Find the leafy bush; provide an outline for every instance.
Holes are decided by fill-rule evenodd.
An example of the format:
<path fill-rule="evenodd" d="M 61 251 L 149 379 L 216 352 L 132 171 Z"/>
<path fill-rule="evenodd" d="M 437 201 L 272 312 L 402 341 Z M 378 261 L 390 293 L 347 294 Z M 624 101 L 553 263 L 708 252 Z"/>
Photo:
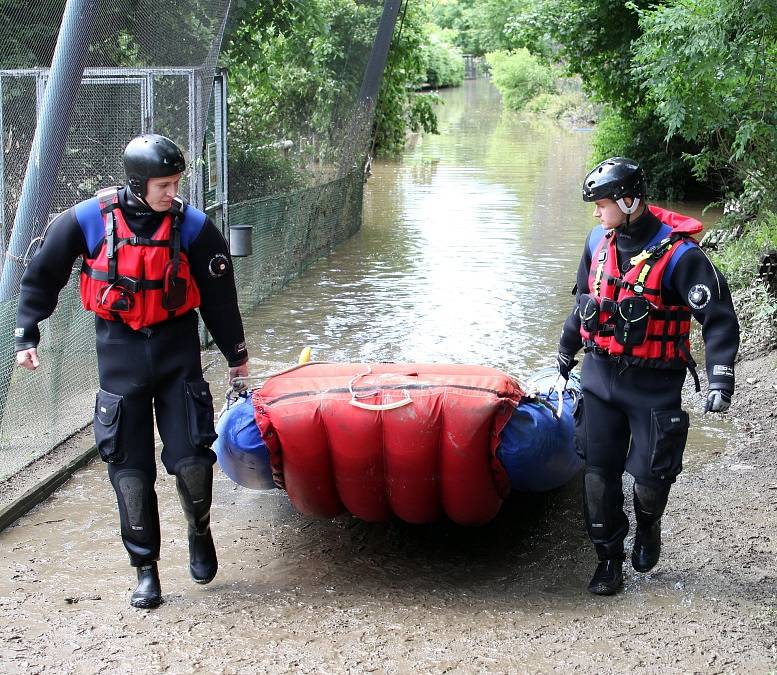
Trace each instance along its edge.
<path fill-rule="evenodd" d="M 716 262 L 727 278 L 732 288 L 742 288 L 749 285 L 757 271 L 758 262 L 762 254 L 777 248 L 777 215 L 770 211 L 763 213 L 760 220 L 751 222 L 749 227 L 743 229 L 739 237 L 729 237 L 727 241 L 718 252 L 713 254 Z"/>
<path fill-rule="evenodd" d="M 395 154 L 403 150 L 409 130 L 437 133 L 437 117 L 431 105 L 434 99 L 414 91 L 420 87 L 426 76 L 422 46 L 428 39 L 426 31 L 426 9 L 423 4 L 411 2 L 407 7 L 399 38 L 395 37 L 389 56 L 375 113 L 374 138 L 376 152 L 383 156 Z"/>
<path fill-rule="evenodd" d="M 533 98 L 542 92 L 554 92 L 554 77 L 550 68 L 540 63 L 538 59 L 531 55 L 527 49 L 523 48 L 512 52 L 498 51 L 487 54 L 486 59 L 491 69 L 493 82 L 502 94 L 504 103 L 509 109 L 520 110 Z"/>
<path fill-rule="evenodd" d="M 647 108 L 636 110 L 629 116 L 618 110 L 607 106 L 600 115 L 593 138 L 592 165 L 612 156 L 626 156 L 638 161 L 645 171 L 648 185 L 648 198 L 653 199 L 683 200 L 690 195 L 707 197 L 711 199 L 715 196 L 710 187 L 694 177 L 685 159 L 686 155 L 694 149 L 693 145 L 678 138 L 668 147 L 664 140 L 664 128 Z"/>
<path fill-rule="evenodd" d="M 592 124 L 598 116 L 595 106 L 585 98 L 581 92 L 568 91 L 555 93 L 542 93 L 535 97 L 526 104 L 525 108 L 527 112 L 538 114 L 551 119 L 562 121 L 575 126 L 586 126 Z"/>
<path fill-rule="evenodd" d="M 763 207 L 773 210 L 777 202 L 777 173 L 772 169 L 777 141 L 777 6 L 773 0 L 678 0 L 670 5 L 661 5 L 640 13 L 640 25 L 644 33 L 635 43 L 636 72 L 666 129 L 665 140 L 683 139 L 698 144 L 699 150 L 686 156 L 700 180 L 717 180 L 729 191 L 747 190 L 761 198 Z"/>
<path fill-rule="evenodd" d="M 270 146 L 238 150 L 230 153 L 229 161 L 230 183 L 230 190 L 237 200 L 248 199 L 261 196 L 282 194 L 303 186 L 310 177 L 301 170 L 297 163 L 286 157 L 281 150 Z"/>
<path fill-rule="evenodd" d="M 609 157 L 616 156 L 629 156 L 636 133 L 633 120 L 627 119 L 611 108 L 607 108 L 603 112 L 598 121 L 593 140 L 592 147 L 593 163 L 597 163 Z"/>
<path fill-rule="evenodd" d="M 425 80 L 428 85 L 434 88 L 460 86 L 464 79 L 464 62 L 462 53 L 455 47 L 448 44 L 433 34 L 427 43 L 422 46 L 422 58 L 426 72 Z"/>

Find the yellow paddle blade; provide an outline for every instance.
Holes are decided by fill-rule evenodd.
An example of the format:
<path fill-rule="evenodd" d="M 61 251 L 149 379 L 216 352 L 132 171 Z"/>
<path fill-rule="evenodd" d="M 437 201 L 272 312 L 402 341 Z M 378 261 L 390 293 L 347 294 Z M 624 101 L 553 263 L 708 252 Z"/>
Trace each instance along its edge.
<path fill-rule="evenodd" d="M 298 359 L 298 364 L 301 365 L 308 363 L 310 359 L 312 351 L 311 347 L 307 346 L 301 350 Z"/>

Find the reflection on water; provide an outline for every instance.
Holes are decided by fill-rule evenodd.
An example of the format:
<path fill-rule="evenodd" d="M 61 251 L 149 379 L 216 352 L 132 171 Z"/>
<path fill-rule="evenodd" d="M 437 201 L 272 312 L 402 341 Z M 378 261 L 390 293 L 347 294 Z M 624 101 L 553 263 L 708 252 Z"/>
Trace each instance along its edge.
<path fill-rule="evenodd" d="M 439 108 L 440 134 L 418 136 L 398 161 L 376 162 L 365 195 L 364 224 L 361 231 L 278 295 L 267 300 L 245 323 L 254 373 L 272 372 L 294 363 L 302 346 L 312 346 L 314 360 L 345 361 L 400 361 L 480 363 L 496 366 L 520 377 L 553 362 L 560 328 L 572 305 L 571 289 L 585 236 L 594 223 L 591 206 L 580 199 L 580 184 L 589 163 L 590 133 L 525 121 L 502 111 L 498 92 L 487 80 L 479 80 L 443 94 L 444 105 Z M 700 208 L 681 208 L 699 217 Z M 701 218 L 709 223 L 715 216 L 709 213 Z"/>

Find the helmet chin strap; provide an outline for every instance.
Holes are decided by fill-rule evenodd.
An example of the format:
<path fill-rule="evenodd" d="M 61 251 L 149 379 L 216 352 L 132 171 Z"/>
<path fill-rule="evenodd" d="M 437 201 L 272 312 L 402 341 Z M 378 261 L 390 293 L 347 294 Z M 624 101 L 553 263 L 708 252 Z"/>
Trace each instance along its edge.
<path fill-rule="evenodd" d="M 617 228 L 626 235 L 628 234 L 630 223 L 630 218 L 632 214 L 636 212 L 640 205 L 642 199 L 635 197 L 630 207 L 626 205 L 623 198 L 617 199 L 616 203 L 620 209 L 626 216 L 625 222 Z"/>
<path fill-rule="evenodd" d="M 132 189 L 129 183 L 126 187 L 126 195 L 127 205 L 131 208 L 154 211 L 149 204 L 142 198 L 137 195 Z"/>
<path fill-rule="evenodd" d="M 635 197 L 630 207 L 625 204 L 624 198 L 617 199 L 616 202 L 622 212 L 628 216 L 636 212 L 639 207 L 641 203 L 641 199 L 639 197 Z"/>

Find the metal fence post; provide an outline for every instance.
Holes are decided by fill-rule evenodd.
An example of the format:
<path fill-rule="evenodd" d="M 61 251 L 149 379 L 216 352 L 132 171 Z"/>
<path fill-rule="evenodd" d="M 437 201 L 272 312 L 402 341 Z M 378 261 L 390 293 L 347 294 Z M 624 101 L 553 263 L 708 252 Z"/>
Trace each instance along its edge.
<path fill-rule="evenodd" d="M 369 59 L 366 65 L 352 120 L 346 137 L 352 140 L 365 138 L 369 139 L 368 130 L 371 126 L 376 105 L 382 82 L 398 16 L 404 0 L 386 0 L 373 44 Z M 342 178 L 351 172 L 354 166 L 343 162 L 338 171 L 338 178 Z M 363 165 L 366 158 L 362 156 L 361 160 Z"/>
<path fill-rule="evenodd" d="M 402 0 L 386 0 L 376 36 L 368 63 L 366 67 L 358 99 L 359 104 L 366 107 L 374 106 L 381 86 L 383 76 L 397 18 L 402 4 Z"/>
<path fill-rule="evenodd" d="M 23 268 L 22 259 L 36 232 L 41 232 L 47 223 L 53 198 L 53 189 L 68 140 L 70 122 L 79 91 L 89 47 L 97 19 L 94 15 L 97 0 L 67 0 L 56 44 L 49 75 L 26 169 L 24 180 L 0 280 L 0 301 L 3 315 L 0 319 L 0 353 L 4 366 L 12 359 L 14 315 L 15 303 L 9 302 L 18 294 Z M 0 370 L 0 420 L 4 414 L 10 380 L 10 370 L 3 366 Z"/>

